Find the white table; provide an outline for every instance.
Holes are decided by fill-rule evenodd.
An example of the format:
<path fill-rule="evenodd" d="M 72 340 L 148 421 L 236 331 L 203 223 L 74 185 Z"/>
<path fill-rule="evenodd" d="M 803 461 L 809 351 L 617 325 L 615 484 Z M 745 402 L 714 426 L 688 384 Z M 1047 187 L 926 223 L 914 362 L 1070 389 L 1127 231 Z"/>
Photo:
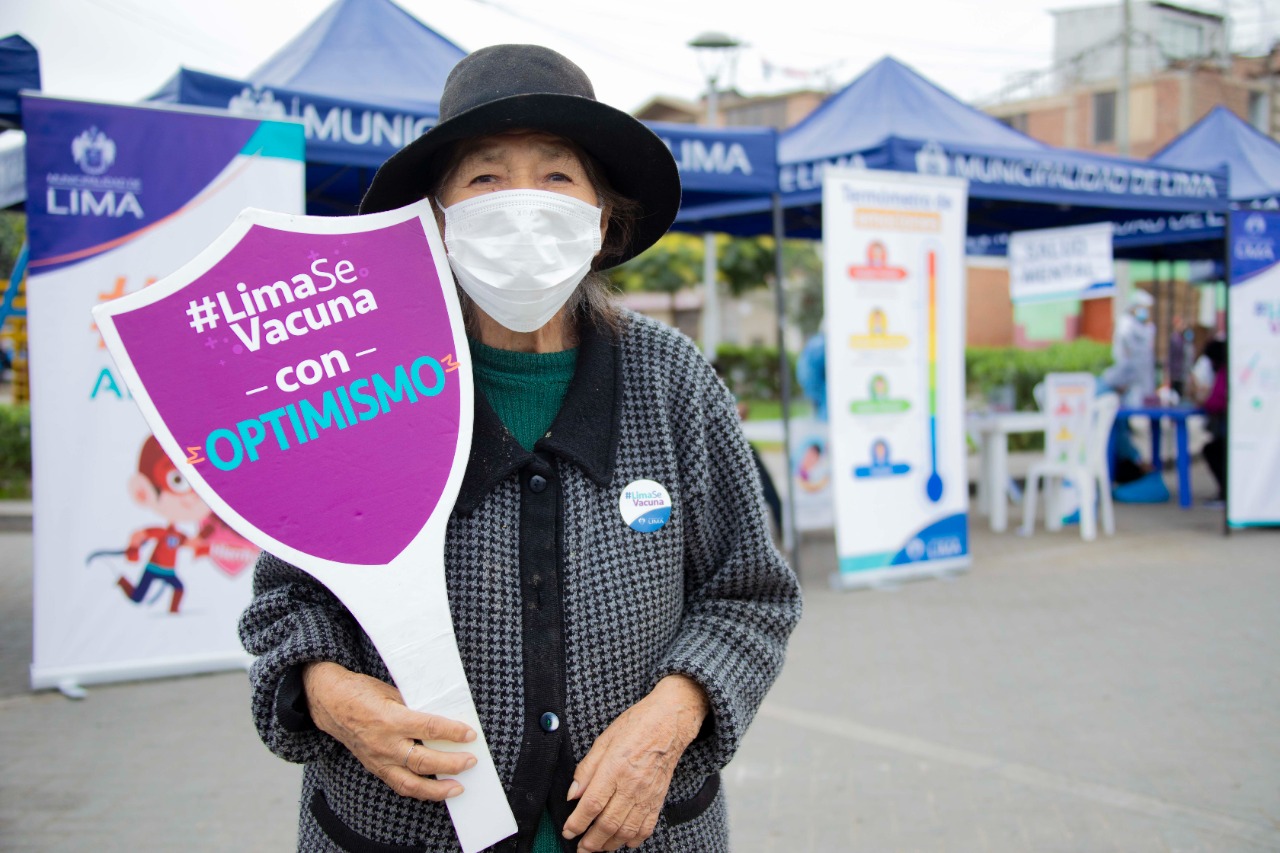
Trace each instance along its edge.
<path fill-rule="evenodd" d="M 989 515 L 991 530 L 1002 533 L 1007 528 L 1008 514 L 1007 486 L 1009 481 L 1008 464 L 1008 436 L 1015 433 L 1044 432 L 1047 427 L 1047 416 L 1041 412 L 971 412 L 966 415 L 966 429 L 980 447 L 980 474 L 978 479 L 977 504 L 979 512 Z"/>

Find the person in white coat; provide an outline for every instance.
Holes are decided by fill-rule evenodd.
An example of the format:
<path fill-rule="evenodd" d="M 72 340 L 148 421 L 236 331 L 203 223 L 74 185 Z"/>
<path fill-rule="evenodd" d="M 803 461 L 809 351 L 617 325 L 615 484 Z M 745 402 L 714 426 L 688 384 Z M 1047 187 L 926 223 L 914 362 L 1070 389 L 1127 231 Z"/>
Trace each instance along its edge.
<path fill-rule="evenodd" d="M 1155 329 L 1150 319 L 1150 310 L 1154 300 L 1146 291 L 1134 290 L 1129 297 L 1126 311 L 1117 321 L 1113 338 L 1113 364 L 1104 371 L 1099 382 L 1099 393 L 1114 391 L 1120 395 L 1122 406 L 1141 406 L 1147 396 L 1155 394 Z M 1109 444 L 1109 453 L 1113 460 L 1116 483 L 1122 483 L 1135 479 L 1145 473 L 1146 467 L 1142 464 L 1140 455 L 1132 443 L 1127 418 L 1119 418 L 1114 425 Z"/>
<path fill-rule="evenodd" d="M 1150 312 L 1153 300 L 1149 293 L 1136 289 L 1130 295 L 1126 311 L 1117 321 L 1113 338 L 1113 365 L 1103 374 L 1103 381 L 1111 388 L 1121 394 L 1123 405 L 1139 406 L 1156 391 L 1155 370 L 1155 327 L 1150 318 Z"/>

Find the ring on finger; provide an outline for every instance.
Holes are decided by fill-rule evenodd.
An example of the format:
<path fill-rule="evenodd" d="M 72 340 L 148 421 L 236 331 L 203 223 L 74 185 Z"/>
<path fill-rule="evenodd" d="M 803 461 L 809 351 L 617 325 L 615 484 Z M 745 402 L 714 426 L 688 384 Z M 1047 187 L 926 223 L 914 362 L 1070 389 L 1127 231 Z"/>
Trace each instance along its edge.
<path fill-rule="evenodd" d="M 407 768 L 409 767 L 409 762 L 413 751 L 419 745 L 416 743 L 410 745 L 407 751 L 404 759 L 403 766 Z"/>

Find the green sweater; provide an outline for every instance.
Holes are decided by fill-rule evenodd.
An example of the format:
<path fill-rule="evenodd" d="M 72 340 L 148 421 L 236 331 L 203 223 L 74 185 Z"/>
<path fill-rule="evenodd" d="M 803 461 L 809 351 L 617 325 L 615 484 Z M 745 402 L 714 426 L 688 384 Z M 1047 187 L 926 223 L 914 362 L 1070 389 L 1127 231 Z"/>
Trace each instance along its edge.
<path fill-rule="evenodd" d="M 497 349 L 469 339 L 475 385 L 483 393 L 500 420 L 526 450 L 531 450 L 538 439 L 545 435 L 559 411 L 576 367 L 577 349 L 551 353 L 525 353 Z M 560 841 L 549 813 L 544 812 L 533 847 L 533 853 L 557 853 L 561 850 Z"/>
<path fill-rule="evenodd" d="M 531 450 L 538 439 L 545 435 L 559 411 L 576 368 L 577 349 L 551 353 L 526 353 L 497 349 L 469 339 L 476 387 L 482 391 L 499 419 L 526 450 Z"/>

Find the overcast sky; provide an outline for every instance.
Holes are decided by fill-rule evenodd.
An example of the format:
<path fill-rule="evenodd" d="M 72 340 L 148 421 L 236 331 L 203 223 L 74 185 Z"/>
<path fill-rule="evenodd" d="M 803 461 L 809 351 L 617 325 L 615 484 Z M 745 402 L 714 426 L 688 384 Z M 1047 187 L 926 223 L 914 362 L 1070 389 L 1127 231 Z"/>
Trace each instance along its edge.
<path fill-rule="evenodd" d="M 892 54 L 967 101 L 988 100 L 1015 74 L 1047 68 L 1051 63 L 1052 9 L 1101 4 L 1090 0 L 892 0 L 878 3 L 843 0 L 650 0 L 628 3 L 599 0 L 399 0 L 401 6 L 466 50 L 503 42 L 538 42 L 563 52 L 587 70 L 601 99 L 630 112 L 658 93 L 694 99 L 705 86 L 705 76 L 687 42 L 705 30 L 723 31 L 747 44 L 738 54 L 735 83 L 746 95 L 794 88 L 844 85 L 882 55 Z M 326 7 L 330 0 L 0 0 L 0 35 L 20 32 L 40 49 L 45 92 L 56 95 L 128 102 L 150 95 L 181 66 L 242 78 L 298 33 Z M 1229 1 L 1236 47 L 1254 47 L 1280 33 L 1280 0 L 1199 0 L 1197 7 L 1221 13 Z M 780 70 L 765 78 L 766 63 Z"/>

